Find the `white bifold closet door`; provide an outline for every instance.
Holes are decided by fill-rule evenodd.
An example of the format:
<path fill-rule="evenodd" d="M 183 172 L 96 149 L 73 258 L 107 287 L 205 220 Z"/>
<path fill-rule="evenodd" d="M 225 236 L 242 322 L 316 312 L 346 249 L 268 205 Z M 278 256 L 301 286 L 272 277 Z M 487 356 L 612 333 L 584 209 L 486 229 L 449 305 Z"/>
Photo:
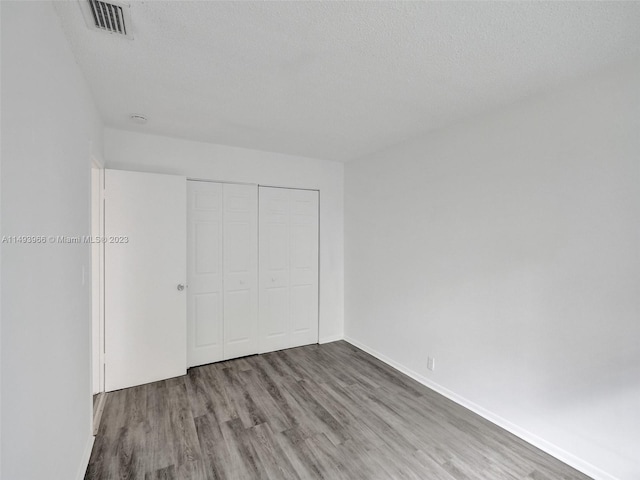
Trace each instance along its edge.
<path fill-rule="evenodd" d="M 226 359 L 255 354 L 258 350 L 258 185 L 223 184 L 223 225 L 224 315 L 224 358 Z"/>
<path fill-rule="evenodd" d="M 258 273 L 257 186 L 194 181 L 188 181 L 188 188 L 188 323 L 188 366 L 194 366 L 256 353 L 258 349 Z"/>
<path fill-rule="evenodd" d="M 188 367 L 223 360 L 223 251 L 222 247 L 223 199 L 222 184 L 209 182 L 187 181 L 188 205 L 187 216 L 188 228 L 187 232 L 188 242 L 188 272 L 187 307 L 188 329 L 187 333 L 188 345 Z"/>
<path fill-rule="evenodd" d="M 260 353 L 315 343 L 318 341 L 318 303 L 319 193 L 315 191 L 280 188 L 259 187 L 259 321 Z"/>
<path fill-rule="evenodd" d="M 178 176 L 111 170 L 105 170 L 105 368 L 105 390 L 110 391 L 186 374 L 186 298 L 184 288 L 186 277 L 186 178 Z"/>

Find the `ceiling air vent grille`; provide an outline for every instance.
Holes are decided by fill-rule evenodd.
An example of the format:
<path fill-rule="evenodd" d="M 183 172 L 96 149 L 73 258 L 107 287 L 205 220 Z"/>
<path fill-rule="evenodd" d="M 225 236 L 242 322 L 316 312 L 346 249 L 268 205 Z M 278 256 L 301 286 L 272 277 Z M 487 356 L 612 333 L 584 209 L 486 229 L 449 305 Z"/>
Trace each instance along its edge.
<path fill-rule="evenodd" d="M 124 22 L 123 10 L 121 6 L 95 0 L 88 0 L 91 8 L 94 21 L 96 27 L 112 32 L 126 35 L 126 27 Z"/>
<path fill-rule="evenodd" d="M 116 1 L 86 0 L 82 0 L 81 3 L 86 22 L 90 28 L 130 38 L 132 38 L 130 27 L 129 5 Z"/>

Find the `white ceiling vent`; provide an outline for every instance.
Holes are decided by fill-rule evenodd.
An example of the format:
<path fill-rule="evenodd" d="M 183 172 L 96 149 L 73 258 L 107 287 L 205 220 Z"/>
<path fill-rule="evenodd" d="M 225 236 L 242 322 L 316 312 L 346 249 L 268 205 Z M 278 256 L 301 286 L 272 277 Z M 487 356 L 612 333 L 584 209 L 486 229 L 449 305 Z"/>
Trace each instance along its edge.
<path fill-rule="evenodd" d="M 91 29 L 111 33 L 120 36 L 132 39 L 131 22 L 128 4 L 117 1 L 110 0 L 106 1 L 98 0 L 80 0 L 80 4 L 87 24 Z"/>

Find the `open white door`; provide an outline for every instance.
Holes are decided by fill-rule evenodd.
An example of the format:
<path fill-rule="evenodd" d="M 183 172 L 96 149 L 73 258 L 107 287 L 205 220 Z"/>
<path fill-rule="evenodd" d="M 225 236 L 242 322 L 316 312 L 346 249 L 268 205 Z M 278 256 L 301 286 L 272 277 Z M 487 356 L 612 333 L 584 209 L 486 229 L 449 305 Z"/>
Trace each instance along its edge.
<path fill-rule="evenodd" d="M 186 280 L 186 178 L 178 176 L 109 170 L 105 170 L 105 390 L 111 391 L 186 374 L 186 293 L 183 288 Z"/>

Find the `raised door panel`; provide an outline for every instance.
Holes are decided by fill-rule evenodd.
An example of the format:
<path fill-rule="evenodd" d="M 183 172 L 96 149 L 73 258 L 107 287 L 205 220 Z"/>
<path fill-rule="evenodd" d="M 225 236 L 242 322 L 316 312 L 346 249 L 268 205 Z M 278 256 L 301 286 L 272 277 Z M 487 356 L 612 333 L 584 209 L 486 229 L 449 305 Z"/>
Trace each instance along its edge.
<path fill-rule="evenodd" d="M 223 356 L 223 294 L 222 219 L 223 211 L 222 184 L 210 182 L 188 181 L 188 209 L 187 213 L 188 235 L 188 272 L 187 307 L 188 329 L 187 333 L 188 345 L 188 366 L 195 366 L 222 360 Z"/>
<path fill-rule="evenodd" d="M 251 185 L 223 184 L 223 265 L 224 275 L 223 279 L 224 289 L 224 358 L 228 359 L 258 353 L 258 193 L 257 186 Z"/>

